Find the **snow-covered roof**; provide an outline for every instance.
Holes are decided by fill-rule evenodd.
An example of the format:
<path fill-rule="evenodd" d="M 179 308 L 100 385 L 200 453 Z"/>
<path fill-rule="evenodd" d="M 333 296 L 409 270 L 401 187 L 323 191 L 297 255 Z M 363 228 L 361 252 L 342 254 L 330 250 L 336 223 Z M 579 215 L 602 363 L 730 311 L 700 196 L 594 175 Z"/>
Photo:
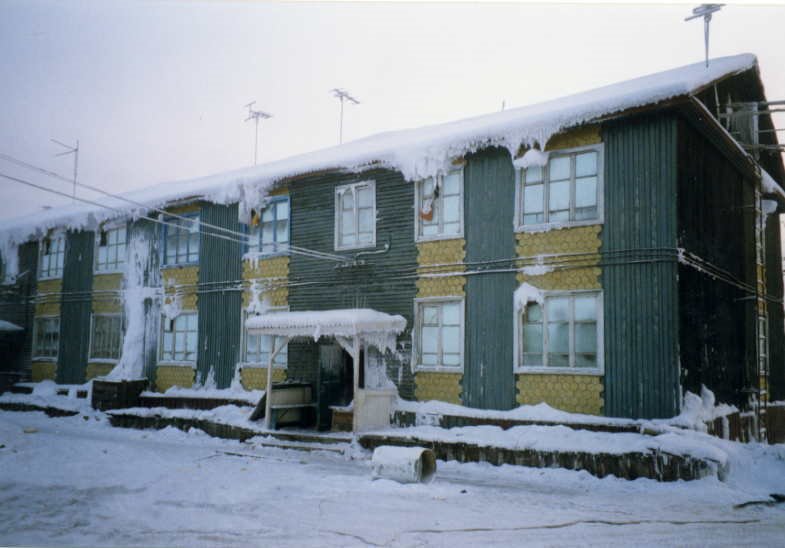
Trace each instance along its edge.
<path fill-rule="evenodd" d="M 407 180 L 417 180 L 449 169 L 453 159 L 488 146 L 507 147 L 514 155 L 522 145 L 545 144 L 551 136 L 564 130 L 613 114 L 696 93 L 713 82 L 757 66 L 756 57 L 750 53 L 713 59 L 707 67 L 701 62 L 629 80 L 541 103 L 447 123 L 378 134 L 341 145 L 247 168 L 195 179 L 164 183 L 124 194 L 126 198 L 150 207 L 159 207 L 177 200 L 194 197 L 217 203 L 258 202 L 275 183 L 291 177 L 328 170 L 360 171 L 373 165 L 399 170 Z M 0 223 L 4 238 L 19 242 L 42 235 L 47 229 L 64 226 L 71 228 L 92 228 L 99 222 L 124 215 L 131 217 L 140 214 L 139 208 L 115 198 L 103 198 L 98 201 L 111 209 L 86 204 L 65 206 L 41 213 Z"/>
<path fill-rule="evenodd" d="M 0 320 L 0 332 L 9 332 L 22 331 L 23 328 L 11 322 L 3 320 Z"/>
<path fill-rule="evenodd" d="M 246 320 L 245 325 L 249 333 L 254 334 L 294 337 L 312 337 L 315 341 L 322 336 L 360 337 L 374 339 L 380 336 L 398 335 L 406 328 L 406 320 L 401 316 L 388 314 L 370 309 L 336 309 L 338 310 L 316 311 L 281 312 L 254 316 Z"/>
<path fill-rule="evenodd" d="M 773 178 L 766 170 L 761 168 L 762 182 L 762 189 L 765 194 L 775 194 L 779 197 L 785 200 L 785 192 L 783 189 Z"/>

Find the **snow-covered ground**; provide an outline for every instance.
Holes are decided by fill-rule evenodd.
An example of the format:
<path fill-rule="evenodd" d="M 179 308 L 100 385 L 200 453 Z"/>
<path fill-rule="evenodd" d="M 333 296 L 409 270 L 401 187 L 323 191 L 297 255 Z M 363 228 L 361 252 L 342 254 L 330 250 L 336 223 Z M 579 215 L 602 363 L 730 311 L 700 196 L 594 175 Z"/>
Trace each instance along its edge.
<path fill-rule="evenodd" d="M 0 412 L 0 545 L 288 546 L 535 545 L 746 545 L 754 543 L 780 546 L 785 536 L 785 505 L 733 508 L 734 504 L 785 492 L 785 446 L 740 446 L 730 452 L 731 472 L 725 483 L 715 478 L 668 484 L 645 480 L 598 479 L 586 473 L 561 470 L 440 462 L 436 478 L 432 484 L 399 484 L 386 480 L 372 480 L 369 459 L 358 452 L 353 460 L 337 454 L 297 452 L 211 438 L 199 432 L 124 430 L 110 427 L 102 414 L 89 412 L 73 417 L 52 419 L 41 413 Z"/>

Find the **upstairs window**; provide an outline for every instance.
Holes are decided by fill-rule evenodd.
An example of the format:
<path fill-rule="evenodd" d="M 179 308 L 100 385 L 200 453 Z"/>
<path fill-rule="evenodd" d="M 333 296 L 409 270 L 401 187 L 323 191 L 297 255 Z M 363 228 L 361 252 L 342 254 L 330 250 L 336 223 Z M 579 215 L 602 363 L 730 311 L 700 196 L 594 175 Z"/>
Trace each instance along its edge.
<path fill-rule="evenodd" d="M 577 224 L 601 221 L 602 165 L 602 145 L 561 152 L 550 153 L 546 166 L 531 166 L 520 171 L 518 190 L 518 225 L 523 228 L 548 224 Z"/>
<path fill-rule="evenodd" d="M 61 234 L 45 238 L 41 242 L 41 247 L 39 255 L 39 278 L 43 279 L 50 278 L 57 278 L 62 276 L 63 271 L 65 248 L 65 234 Z"/>
<path fill-rule="evenodd" d="M 260 253 L 264 255 L 268 255 L 285 252 L 288 248 L 290 238 L 289 233 L 290 205 L 289 197 L 273 199 L 262 211 L 260 216 L 254 216 L 249 232 L 249 244 L 248 251 L 252 253 Z"/>
<path fill-rule="evenodd" d="M 122 316 L 115 314 L 94 314 L 92 320 L 92 324 L 90 344 L 90 360 L 107 360 L 114 361 L 119 360 L 121 352 L 123 340 Z"/>
<path fill-rule="evenodd" d="M 455 170 L 446 174 L 428 178 L 417 183 L 416 194 L 417 226 L 417 240 L 438 239 L 454 237 L 460 237 L 463 233 L 463 170 Z"/>
<path fill-rule="evenodd" d="M 35 333 L 33 349 L 33 356 L 36 358 L 46 358 L 57 359 L 59 348 L 59 338 L 60 320 L 56 317 L 42 317 L 35 319 L 34 327 Z"/>
<path fill-rule="evenodd" d="M 162 317 L 162 330 L 160 360 L 166 362 L 175 362 L 196 363 L 198 335 L 198 315 L 194 313 L 182 313 L 173 319 Z"/>
<path fill-rule="evenodd" d="M 96 272 L 111 272 L 123 270 L 126 258 L 126 247 L 127 231 L 125 226 L 116 228 L 101 230 L 98 234 L 97 243 Z"/>
<path fill-rule="evenodd" d="M 520 353 L 518 363 L 522 368 L 563 368 L 593 370 L 601 369 L 601 300 L 599 292 L 558 292 L 546 295 L 544 305 L 529 303 L 520 316 L 519 343 Z"/>
<path fill-rule="evenodd" d="M 165 265 L 193 264 L 198 262 L 199 258 L 200 232 L 199 215 L 193 215 L 182 218 L 166 218 L 164 228 L 164 248 L 163 252 Z"/>
<path fill-rule="evenodd" d="M 375 191 L 375 184 L 372 180 L 336 187 L 335 204 L 335 246 L 336 250 L 370 247 L 375 246 L 376 216 Z"/>

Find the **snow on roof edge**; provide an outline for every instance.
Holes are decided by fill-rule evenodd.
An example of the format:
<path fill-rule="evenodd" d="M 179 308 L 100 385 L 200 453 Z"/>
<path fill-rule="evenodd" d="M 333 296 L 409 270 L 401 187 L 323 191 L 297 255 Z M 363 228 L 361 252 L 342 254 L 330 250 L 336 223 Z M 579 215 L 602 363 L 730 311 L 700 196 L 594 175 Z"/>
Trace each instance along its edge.
<path fill-rule="evenodd" d="M 564 130 L 633 108 L 646 106 L 697 92 L 714 82 L 757 66 L 757 59 L 752 53 L 712 59 L 708 68 L 701 62 L 628 80 L 536 104 L 430 126 L 380 133 L 341 145 L 293 156 L 268 163 L 192 179 L 160 183 L 144 189 L 123 193 L 122 197 L 146 205 L 146 210 L 117 198 L 93 199 L 107 207 L 85 204 L 70 205 L 0 222 L 0 239 L 15 244 L 40 237 L 53 228 L 91 229 L 108 220 L 120 218 L 138 219 L 152 209 L 161 208 L 174 201 L 189 197 L 216 203 L 253 202 L 258 204 L 275 184 L 287 179 L 323 171 L 359 172 L 374 167 L 388 168 L 400 171 L 406 180 L 417 180 L 448 170 L 454 158 L 491 146 L 506 147 L 514 156 L 521 146 L 544 146 L 550 137 Z"/>

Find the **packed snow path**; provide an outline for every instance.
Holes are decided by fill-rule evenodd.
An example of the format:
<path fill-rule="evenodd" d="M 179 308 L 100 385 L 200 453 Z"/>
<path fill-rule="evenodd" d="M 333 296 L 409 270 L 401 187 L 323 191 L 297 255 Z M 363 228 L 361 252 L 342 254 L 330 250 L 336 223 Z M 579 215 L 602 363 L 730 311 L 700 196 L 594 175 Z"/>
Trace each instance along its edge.
<path fill-rule="evenodd" d="M 110 428 L 101 415 L 49 419 L 42 413 L 0 412 L 0 545 L 93 545 L 266 546 L 557 545 L 701 545 L 780 544 L 785 536 L 785 505 L 733 508 L 734 504 L 767 497 L 769 492 L 785 492 L 785 446 L 741 446 L 732 459 L 734 467 L 727 482 L 711 478 L 685 483 L 663 484 L 648 480 L 597 479 L 583 472 L 440 462 L 435 482 L 428 485 L 402 485 L 386 480 L 372 481 L 368 459 L 350 460 L 340 455 L 271 449 L 174 430 L 144 431 Z"/>

